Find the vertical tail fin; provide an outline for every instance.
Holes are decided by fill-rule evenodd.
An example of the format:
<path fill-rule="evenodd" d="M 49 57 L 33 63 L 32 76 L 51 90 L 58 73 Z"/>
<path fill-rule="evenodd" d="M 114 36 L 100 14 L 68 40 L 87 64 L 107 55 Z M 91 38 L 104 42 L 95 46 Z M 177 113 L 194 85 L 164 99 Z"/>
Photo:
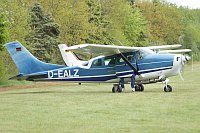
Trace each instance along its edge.
<path fill-rule="evenodd" d="M 63 59 L 66 65 L 69 66 L 74 66 L 83 64 L 85 61 L 81 61 L 75 56 L 77 55 L 72 54 L 74 53 L 70 51 L 66 51 L 67 47 L 65 44 L 62 44 L 58 45 L 60 51 Z"/>
<path fill-rule="evenodd" d="M 18 69 L 20 73 L 25 74 L 29 74 L 38 72 L 51 70 L 53 69 L 57 69 L 65 66 L 59 65 L 46 63 L 39 60 L 30 53 L 20 42 L 16 41 L 15 42 L 11 42 L 4 45 L 7 49 L 12 58 Z"/>

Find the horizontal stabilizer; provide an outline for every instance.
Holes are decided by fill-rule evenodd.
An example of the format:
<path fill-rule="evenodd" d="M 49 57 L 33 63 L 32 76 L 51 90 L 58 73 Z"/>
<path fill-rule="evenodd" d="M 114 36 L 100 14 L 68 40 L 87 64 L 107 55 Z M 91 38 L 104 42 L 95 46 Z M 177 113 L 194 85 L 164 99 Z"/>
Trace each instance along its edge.
<path fill-rule="evenodd" d="M 165 53 L 185 53 L 193 51 L 190 49 L 179 49 L 177 50 L 165 50 L 159 51 L 160 54 Z"/>
<path fill-rule="evenodd" d="M 24 78 L 23 74 L 19 74 L 15 76 L 14 76 L 8 79 L 11 80 L 15 79 L 18 80 L 24 80 Z"/>
<path fill-rule="evenodd" d="M 149 46 L 148 48 L 152 50 L 163 50 L 170 49 L 174 49 L 178 48 L 182 46 L 181 44 L 176 44 L 172 45 L 168 45 L 154 46 Z"/>

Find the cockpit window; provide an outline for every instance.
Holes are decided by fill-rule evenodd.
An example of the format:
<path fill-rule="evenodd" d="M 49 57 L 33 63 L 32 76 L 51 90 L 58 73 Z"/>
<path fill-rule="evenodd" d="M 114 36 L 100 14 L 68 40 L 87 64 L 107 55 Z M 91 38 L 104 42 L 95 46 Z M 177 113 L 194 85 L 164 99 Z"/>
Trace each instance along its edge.
<path fill-rule="evenodd" d="M 144 55 L 145 56 L 141 51 L 137 51 L 136 53 L 138 61 L 139 60 L 143 59 Z"/>
<path fill-rule="evenodd" d="M 128 61 L 131 61 L 129 62 L 133 61 L 133 55 L 128 55 L 127 57 Z"/>
<path fill-rule="evenodd" d="M 123 54 L 128 61 L 130 62 L 134 61 L 134 56 L 133 52 L 129 52 L 131 53 L 127 53 Z M 116 58 L 116 63 L 122 64 L 125 63 L 124 59 L 119 55 L 117 55 Z"/>

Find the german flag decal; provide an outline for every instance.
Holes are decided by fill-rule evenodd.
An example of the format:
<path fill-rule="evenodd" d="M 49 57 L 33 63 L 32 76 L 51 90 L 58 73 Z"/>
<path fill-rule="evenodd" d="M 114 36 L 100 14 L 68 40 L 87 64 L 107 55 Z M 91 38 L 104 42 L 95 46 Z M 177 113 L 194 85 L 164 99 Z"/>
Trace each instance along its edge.
<path fill-rule="evenodd" d="M 21 51 L 22 50 L 21 47 L 17 47 L 16 50 L 17 51 Z"/>

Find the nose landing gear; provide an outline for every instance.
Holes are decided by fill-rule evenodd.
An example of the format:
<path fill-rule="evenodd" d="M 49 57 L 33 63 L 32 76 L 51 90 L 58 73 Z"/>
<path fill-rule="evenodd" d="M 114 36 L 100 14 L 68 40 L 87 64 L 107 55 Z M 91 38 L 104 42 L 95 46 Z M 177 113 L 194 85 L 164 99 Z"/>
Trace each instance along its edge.
<path fill-rule="evenodd" d="M 167 92 L 172 92 L 172 87 L 170 85 L 166 85 L 165 87 L 164 85 L 164 91 Z"/>
<path fill-rule="evenodd" d="M 166 79 L 164 82 L 165 86 L 164 87 L 164 91 L 167 92 L 172 92 L 172 88 L 169 84 L 168 86 L 169 79 Z"/>

